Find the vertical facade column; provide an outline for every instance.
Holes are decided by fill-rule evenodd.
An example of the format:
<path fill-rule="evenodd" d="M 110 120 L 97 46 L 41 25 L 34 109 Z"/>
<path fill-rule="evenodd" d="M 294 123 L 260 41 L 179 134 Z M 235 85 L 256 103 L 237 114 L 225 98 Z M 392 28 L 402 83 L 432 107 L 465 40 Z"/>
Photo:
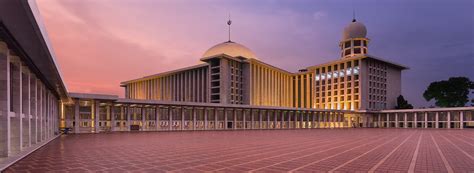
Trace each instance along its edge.
<path fill-rule="evenodd" d="M 147 111 L 145 110 L 147 109 L 144 104 L 141 108 L 141 125 L 142 123 L 141 130 L 143 131 L 147 130 L 146 114 Z"/>
<path fill-rule="evenodd" d="M 399 122 L 398 113 L 395 113 L 395 128 L 399 128 Z"/>
<path fill-rule="evenodd" d="M 378 116 L 377 120 L 377 124 L 378 128 L 379 128 L 383 127 L 381 125 L 381 117 L 380 113 L 376 115 Z"/>
<path fill-rule="evenodd" d="M 288 116 L 287 122 L 288 121 L 287 125 L 287 129 L 290 129 L 291 127 L 291 111 L 286 111 L 286 113 Z"/>
<path fill-rule="evenodd" d="M 208 128 L 208 110 L 205 106 L 203 109 L 204 117 L 204 130 L 207 130 Z"/>
<path fill-rule="evenodd" d="M 262 129 L 262 123 L 263 125 L 262 118 L 261 111 L 259 110 L 257 110 L 259 117 L 259 129 Z"/>
<path fill-rule="evenodd" d="M 408 117 L 406 112 L 405 114 L 404 112 L 404 128 L 408 128 L 407 125 L 408 127 L 408 122 L 407 117 Z"/>
<path fill-rule="evenodd" d="M 132 130 L 130 129 L 131 123 L 131 109 L 130 105 L 127 105 L 126 108 L 126 114 L 127 120 L 126 125 L 127 131 L 128 131 Z"/>
<path fill-rule="evenodd" d="M 316 117 L 315 112 L 311 112 L 310 114 L 312 117 L 312 119 L 311 128 L 315 128 L 316 122 Z"/>
<path fill-rule="evenodd" d="M 277 127 L 278 120 L 277 122 L 278 119 L 277 114 L 277 110 L 274 110 L 273 113 L 274 118 L 274 122 L 273 125 L 274 123 L 273 129 L 276 129 Z"/>
<path fill-rule="evenodd" d="M 173 107 L 169 106 L 168 107 L 167 111 L 169 120 L 168 125 L 168 130 L 171 130 L 169 131 L 173 130 L 173 116 L 171 112 L 172 108 Z"/>
<path fill-rule="evenodd" d="M 425 112 L 424 115 L 424 128 L 428 128 L 428 112 Z"/>
<path fill-rule="evenodd" d="M 237 110 L 234 108 L 233 110 L 232 108 L 233 120 L 233 124 L 232 122 L 233 128 L 235 131 L 237 128 L 237 115 L 236 114 Z"/>
<path fill-rule="evenodd" d="M 270 110 L 266 110 L 265 113 L 267 121 L 266 122 L 266 129 L 270 129 Z"/>
<path fill-rule="evenodd" d="M 463 111 L 460 111 L 460 129 L 461 129 L 465 128 L 463 127 L 464 125 L 464 115 Z"/>
<path fill-rule="evenodd" d="M 447 111 L 447 128 L 450 129 L 451 127 L 451 112 L 449 111 Z"/>
<path fill-rule="evenodd" d="M 114 103 L 111 103 L 110 107 L 109 105 L 110 109 L 109 107 L 110 111 L 110 118 L 111 122 L 110 127 L 112 129 L 110 129 L 112 132 L 115 131 L 116 124 L 116 120 L 115 116 L 116 114 L 115 110 Z"/>
<path fill-rule="evenodd" d="M 255 129 L 255 124 L 254 126 L 255 122 L 255 118 L 253 112 L 252 108 L 251 110 L 250 108 L 251 122 L 251 129 Z"/>
<path fill-rule="evenodd" d="M 243 128 L 244 130 L 247 129 L 247 125 L 246 114 L 246 110 L 244 109 L 242 109 L 242 114 L 243 118 L 242 116 L 243 122 Z"/>
<path fill-rule="evenodd" d="M 281 118 L 280 127 L 282 130 L 284 128 L 284 124 L 286 124 L 285 121 L 284 115 L 285 111 L 283 110 L 281 110 L 280 113 Z"/>
<path fill-rule="evenodd" d="M 8 157 L 10 149 L 10 118 L 9 114 L 10 110 L 10 83 L 11 85 L 10 78 L 10 63 L 9 50 L 5 42 L 0 42 L 0 101 L 0 157 Z"/>
<path fill-rule="evenodd" d="M 214 129 L 217 129 L 218 127 L 217 128 L 218 124 L 218 111 L 216 106 L 214 109 Z"/>
<path fill-rule="evenodd" d="M 197 120 L 196 116 L 196 112 L 197 112 L 195 107 L 192 107 L 192 111 L 193 121 L 193 127 L 192 128 L 194 132 L 196 129 L 196 124 L 197 124 L 196 120 Z"/>
<path fill-rule="evenodd" d="M 100 117 L 100 102 L 97 100 L 95 100 L 94 103 L 94 121 L 95 133 L 99 133 L 100 129 L 99 123 Z"/>
<path fill-rule="evenodd" d="M 417 128 L 417 122 L 418 124 L 417 119 L 417 112 L 414 112 L 414 123 L 413 128 Z"/>
<path fill-rule="evenodd" d="M 158 131 L 160 130 L 161 118 L 161 110 L 159 105 L 156 105 L 155 110 L 155 130 Z"/>
<path fill-rule="evenodd" d="M 386 115 L 386 124 L 387 128 L 390 128 L 390 117 L 388 112 Z"/>
<path fill-rule="evenodd" d="M 80 100 L 78 99 L 73 101 L 75 102 L 74 109 L 74 133 L 80 133 L 80 122 L 81 124 L 80 119 Z"/>
<path fill-rule="evenodd" d="M 227 114 L 227 110 L 224 108 L 223 112 L 224 110 L 224 129 L 227 129 L 228 124 L 228 120 L 227 116 L 228 116 Z"/>
<path fill-rule="evenodd" d="M 436 112 L 435 117 L 435 124 L 436 122 L 435 127 L 435 128 L 439 128 L 439 112 Z"/>
<path fill-rule="evenodd" d="M 187 109 L 183 106 L 180 107 L 181 119 L 181 130 L 184 130 L 185 120 L 185 109 Z"/>
<path fill-rule="evenodd" d="M 300 128 L 298 116 L 298 113 L 299 115 L 298 111 L 294 111 L 294 120 L 295 118 L 294 122 L 295 126 L 294 124 L 294 128 Z"/>

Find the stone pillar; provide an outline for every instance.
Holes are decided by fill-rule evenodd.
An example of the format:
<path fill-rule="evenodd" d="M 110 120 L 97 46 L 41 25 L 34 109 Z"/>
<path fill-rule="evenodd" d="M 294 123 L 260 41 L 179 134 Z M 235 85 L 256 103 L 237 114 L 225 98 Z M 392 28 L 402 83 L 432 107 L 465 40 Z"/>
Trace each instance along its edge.
<path fill-rule="evenodd" d="M 327 121 L 328 116 L 328 112 L 323 112 L 323 116 L 322 114 L 323 118 L 322 116 L 323 120 L 323 128 L 327 128 L 327 126 L 328 122 L 327 124 L 328 119 Z"/>
<path fill-rule="evenodd" d="M 11 83 L 10 81 L 11 89 L 13 90 L 10 91 L 13 99 L 12 99 L 10 103 L 13 107 L 13 110 L 9 110 L 11 111 L 10 126 L 10 154 L 15 154 L 21 151 L 21 142 L 22 144 L 21 137 L 21 124 L 22 126 L 21 119 L 21 66 L 16 63 L 11 63 L 14 64 L 10 67 L 12 72 L 10 77 Z"/>
<path fill-rule="evenodd" d="M 439 112 L 436 112 L 435 117 L 435 124 L 436 122 L 435 127 L 435 128 L 439 128 Z"/>
<path fill-rule="evenodd" d="M 147 127 L 146 120 L 146 109 L 147 109 L 144 104 L 140 109 L 141 109 L 141 126 L 142 124 L 141 129 L 143 131 L 144 131 L 147 129 L 146 125 Z"/>
<path fill-rule="evenodd" d="M 171 112 L 172 108 L 173 107 L 169 106 L 168 107 L 167 111 L 169 120 L 168 125 L 168 130 L 171 130 L 169 131 L 173 130 L 173 116 Z"/>
<path fill-rule="evenodd" d="M 390 117 L 388 112 L 386 115 L 386 124 L 387 128 L 390 128 Z"/>
<path fill-rule="evenodd" d="M 10 105 L 10 65 L 9 50 L 6 43 L 0 41 L 0 157 L 7 157 L 10 150 L 10 121 L 9 113 Z"/>
<path fill-rule="evenodd" d="M 424 115 L 424 128 L 428 128 L 428 112 L 425 112 Z"/>
<path fill-rule="evenodd" d="M 451 127 L 451 112 L 449 111 L 447 111 L 447 128 L 450 129 Z"/>
<path fill-rule="evenodd" d="M 237 128 L 237 117 L 236 112 L 237 112 L 235 108 L 233 110 L 232 108 L 233 120 L 233 129 L 236 130 Z"/>
<path fill-rule="evenodd" d="M 280 127 L 282 130 L 284 127 L 285 122 L 284 115 L 284 110 L 281 110 L 280 113 L 281 118 Z"/>
<path fill-rule="evenodd" d="M 246 110 L 244 109 L 242 109 L 242 114 L 243 118 L 242 116 L 243 122 L 243 129 L 247 129 L 247 125 L 246 114 Z"/>
<path fill-rule="evenodd" d="M 186 108 L 182 106 L 180 107 L 181 119 L 181 130 L 184 130 L 185 120 L 185 110 Z"/>
<path fill-rule="evenodd" d="M 223 112 L 224 110 L 224 129 L 227 129 L 228 120 L 227 115 L 227 110 L 224 108 Z"/>
<path fill-rule="evenodd" d="M 155 110 L 155 130 L 157 131 L 161 130 L 160 129 L 161 120 L 160 122 L 161 115 L 161 110 L 159 105 L 156 105 Z"/>
<path fill-rule="evenodd" d="M 95 133 L 99 133 L 100 131 L 99 120 L 100 122 L 100 102 L 97 100 L 95 100 L 94 105 L 94 121 Z"/>
<path fill-rule="evenodd" d="M 270 129 L 270 110 L 266 110 L 265 113 L 265 114 L 267 118 L 266 117 L 267 120 L 266 125 L 266 129 Z"/>
<path fill-rule="evenodd" d="M 126 108 L 126 114 L 127 120 L 126 125 L 127 131 L 128 131 L 132 130 L 130 129 L 131 123 L 131 109 L 130 105 L 127 105 Z"/>
<path fill-rule="evenodd" d="M 80 101 L 81 100 L 77 99 L 73 101 L 75 102 L 74 105 L 74 113 L 75 111 L 74 118 L 74 133 L 80 133 Z"/>
<path fill-rule="evenodd" d="M 214 129 L 217 129 L 218 127 L 217 128 L 218 124 L 218 111 L 216 106 L 214 109 Z"/>
<path fill-rule="evenodd" d="M 276 129 L 277 127 L 278 120 L 277 122 L 278 119 L 277 114 L 277 110 L 274 110 L 273 113 L 274 117 L 274 121 L 273 124 L 274 124 L 273 128 Z"/>
<path fill-rule="evenodd" d="M 381 115 L 379 114 L 377 114 L 377 124 L 378 128 L 379 128 L 383 127 L 381 125 Z"/>
<path fill-rule="evenodd" d="M 463 111 L 460 111 L 460 129 L 461 129 L 465 128 L 463 127 L 464 125 L 464 115 Z"/>
<path fill-rule="evenodd" d="M 250 111 L 251 119 L 251 129 L 255 129 L 255 124 L 254 126 L 255 121 L 255 117 L 254 116 L 252 108 Z"/>
<path fill-rule="evenodd" d="M 408 113 L 404 113 L 404 128 L 408 128 L 407 125 L 408 125 L 407 114 Z"/>
<path fill-rule="evenodd" d="M 310 112 L 310 114 L 312 118 L 311 128 L 315 128 L 316 118 L 316 116 L 314 112 Z"/>
<path fill-rule="evenodd" d="M 399 124 L 398 113 L 395 113 L 395 127 L 398 128 L 399 128 Z"/>
<path fill-rule="evenodd" d="M 192 128 L 194 132 L 196 129 L 196 123 L 197 125 L 196 119 L 197 121 L 196 116 L 196 108 L 194 107 L 192 107 L 192 111 L 193 121 L 193 127 Z"/>
<path fill-rule="evenodd" d="M 207 108 L 203 108 L 204 118 L 204 130 L 207 130 L 208 128 L 208 109 Z"/>
<path fill-rule="evenodd" d="M 417 128 L 417 112 L 414 112 L 414 124 L 413 128 Z"/>
<path fill-rule="evenodd" d="M 110 127 L 110 131 L 113 131 L 111 132 L 115 131 L 116 124 L 116 120 L 115 115 L 116 114 L 114 105 L 112 102 L 110 106 L 109 105 L 110 113 L 110 121 L 111 119 Z"/>
<path fill-rule="evenodd" d="M 37 108 L 37 86 L 36 77 L 33 75 L 31 75 L 30 78 L 30 97 L 31 95 L 30 102 L 32 111 L 31 134 L 31 142 L 32 144 L 36 144 L 37 142 L 37 111 L 38 113 Z"/>
<path fill-rule="evenodd" d="M 259 110 L 257 110 L 259 117 L 259 129 L 262 129 L 262 122 L 263 124 L 262 119 L 261 111 Z"/>

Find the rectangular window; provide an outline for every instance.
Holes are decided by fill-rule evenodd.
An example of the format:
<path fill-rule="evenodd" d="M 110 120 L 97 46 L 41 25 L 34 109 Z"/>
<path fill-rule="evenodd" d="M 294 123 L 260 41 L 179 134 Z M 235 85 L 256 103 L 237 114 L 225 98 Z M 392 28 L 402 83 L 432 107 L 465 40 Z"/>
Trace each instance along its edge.
<path fill-rule="evenodd" d="M 361 46 L 361 40 L 354 40 L 354 46 Z"/>
<path fill-rule="evenodd" d="M 361 49 L 359 48 L 354 48 L 354 54 L 360 54 L 361 53 Z"/>
<path fill-rule="evenodd" d="M 344 48 L 346 48 L 350 47 L 350 41 L 346 41 L 344 44 Z"/>

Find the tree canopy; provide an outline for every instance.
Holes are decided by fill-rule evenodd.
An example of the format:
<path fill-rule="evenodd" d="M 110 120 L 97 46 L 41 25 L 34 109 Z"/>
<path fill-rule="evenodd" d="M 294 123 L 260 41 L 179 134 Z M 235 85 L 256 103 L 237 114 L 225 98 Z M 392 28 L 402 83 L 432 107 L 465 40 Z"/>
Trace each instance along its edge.
<path fill-rule="evenodd" d="M 437 81 L 431 83 L 423 94 L 423 97 L 428 101 L 434 99 L 436 106 L 443 107 L 460 107 L 465 106 L 465 104 L 469 102 L 469 96 L 470 90 L 474 90 L 474 82 L 470 81 L 470 79 L 466 77 L 452 77 L 447 80 Z"/>
<path fill-rule="evenodd" d="M 397 107 L 396 105 L 395 109 L 413 109 L 413 107 L 410 103 L 409 105 L 408 101 L 401 95 L 397 97 Z"/>

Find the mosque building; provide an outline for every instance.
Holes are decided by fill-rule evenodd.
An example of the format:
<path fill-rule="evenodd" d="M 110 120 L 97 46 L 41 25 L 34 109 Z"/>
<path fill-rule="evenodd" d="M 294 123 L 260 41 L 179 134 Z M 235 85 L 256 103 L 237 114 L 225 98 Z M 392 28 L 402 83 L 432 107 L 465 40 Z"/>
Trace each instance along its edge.
<path fill-rule="evenodd" d="M 344 29 L 339 46 L 341 51 L 339 59 L 329 62 L 304 68 L 296 72 L 289 72 L 285 70 L 271 65 L 260 60 L 255 53 L 245 46 L 230 40 L 216 45 L 207 50 L 200 59 L 203 63 L 193 66 L 122 82 L 121 86 L 125 88 L 125 97 L 132 99 L 161 100 L 168 101 L 197 102 L 229 104 L 239 104 L 261 106 L 268 106 L 346 110 L 374 110 L 393 109 L 396 105 L 396 99 L 401 93 L 401 72 L 408 67 L 368 54 L 369 40 L 367 36 L 367 30 L 364 24 L 353 19 Z"/>

